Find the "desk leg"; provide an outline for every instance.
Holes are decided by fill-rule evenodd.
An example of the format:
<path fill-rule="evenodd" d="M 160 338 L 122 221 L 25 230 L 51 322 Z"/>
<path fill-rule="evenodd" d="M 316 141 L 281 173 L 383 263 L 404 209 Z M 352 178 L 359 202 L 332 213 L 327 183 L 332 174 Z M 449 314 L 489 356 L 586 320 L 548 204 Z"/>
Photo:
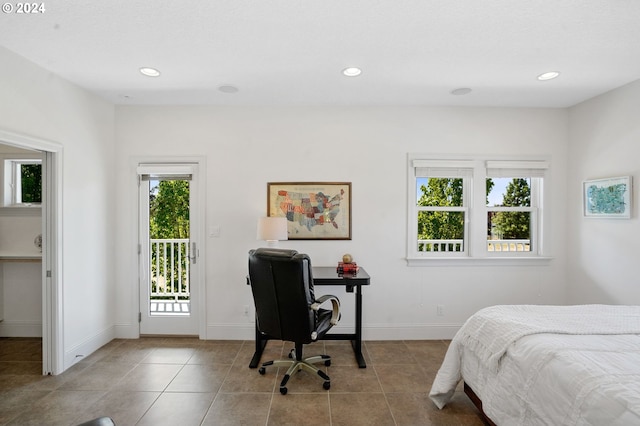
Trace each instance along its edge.
<path fill-rule="evenodd" d="M 256 320 L 255 331 L 255 351 L 251 361 L 248 368 L 257 368 L 260 362 L 261 357 L 268 340 L 263 337 L 262 333 L 259 332 L 257 325 L 257 321 Z"/>
<path fill-rule="evenodd" d="M 356 285 L 356 292 L 355 296 L 356 300 L 356 309 L 355 340 L 351 342 L 355 353 L 356 359 L 360 368 L 366 368 L 366 364 L 364 358 L 362 354 L 362 298 L 361 285 Z"/>

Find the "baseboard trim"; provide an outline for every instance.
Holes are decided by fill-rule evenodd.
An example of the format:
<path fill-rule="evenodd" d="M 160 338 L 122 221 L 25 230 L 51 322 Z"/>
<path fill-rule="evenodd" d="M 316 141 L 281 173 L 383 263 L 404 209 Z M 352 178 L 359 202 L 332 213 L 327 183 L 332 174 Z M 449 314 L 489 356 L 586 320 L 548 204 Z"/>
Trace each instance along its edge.
<path fill-rule="evenodd" d="M 115 332 L 115 337 L 125 339 L 136 339 L 140 337 L 139 328 L 138 324 L 133 325 L 129 324 L 116 324 L 114 328 Z"/>
<path fill-rule="evenodd" d="M 0 337 L 42 337 L 42 322 L 38 321 L 9 321 L 5 320 L 0 322 Z"/>
<path fill-rule="evenodd" d="M 76 363 L 87 357 L 101 347 L 108 343 L 115 338 L 115 327 L 111 326 L 77 344 L 68 350 L 65 351 L 64 356 L 64 371 Z"/>
<path fill-rule="evenodd" d="M 428 340 L 451 339 L 463 324 L 411 324 L 395 325 L 375 324 L 363 327 L 363 340 Z M 253 324 L 208 324 L 206 331 L 206 339 L 211 340 L 251 340 L 255 338 L 255 329 Z M 340 327 L 339 325 L 331 329 L 336 333 L 353 333 L 353 327 Z"/>

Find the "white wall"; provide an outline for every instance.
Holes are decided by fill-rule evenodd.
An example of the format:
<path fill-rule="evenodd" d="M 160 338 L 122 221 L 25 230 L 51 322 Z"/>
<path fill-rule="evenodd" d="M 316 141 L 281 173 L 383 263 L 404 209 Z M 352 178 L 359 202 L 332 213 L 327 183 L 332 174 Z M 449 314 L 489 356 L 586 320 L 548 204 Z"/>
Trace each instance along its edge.
<path fill-rule="evenodd" d="M 138 156 L 205 156 L 207 165 L 207 200 L 206 227 L 221 226 L 221 237 L 206 240 L 207 338 L 252 338 L 251 321 L 243 315 L 243 305 L 252 305 L 250 290 L 245 284 L 247 251 L 260 245 L 255 238 L 257 218 L 266 214 L 266 184 L 271 181 L 352 181 L 353 197 L 353 241 L 286 241 L 280 246 L 310 253 L 315 265 L 334 265 L 347 251 L 372 275 L 372 285 L 364 290 L 364 334 L 366 339 L 429 338 L 451 337 L 464 320 L 479 308 L 498 303 L 564 303 L 566 279 L 564 213 L 566 209 L 566 179 L 568 125 L 567 110 L 551 109 L 340 107 L 275 108 L 173 107 L 116 107 L 117 244 L 117 323 L 120 336 L 134 336 L 137 332 L 137 302 L 135 177 L 131 159 Z M 407 152 L 448 154 L 543 155 L 551 157 L 551 169 L 547 185 L 548 197 L 547 244 L 555 260 L 544 266 L 407 267 L 406 256 Z M 341 321 L 342 327 L 353 325 L 350 295 L 331 289 L 345 300 L 346 313 Z M 444 316 L 436 317 L 436 305 L 444 305 Z"/>
<path fill-rule="evenodd" d="M 571 284 L 568 288 L 568 302 L 576 303 L 640 304 L 640 277 L 638 273 L 638 265 L 640 249 L 640 225 L 638 203 L 640 183 L 640 123 L 638 115 L 640 108 L 640 80 L 587 101 L 570 109 L 570 151 L 567 216 L 569 244 L 568 260 Z M 631 175 L 634 181 L 632 215 L 631 220 L 597 219 L 585 219 L 582 214 L 582 182 L 587 179 L 622 176 Z"/>
<path fill-rule="evenodd" d="M 0 266 L 0 291 L 2 295 L 0 299 L 3 303 L 0 325 L 0 337 L 42 337 L 42 270 L 40 261 L 1 261 Z"/>
<path fill-rule="evenodd" d="M 113 166 L 114 152 L 114 106 L 80 88 L 46 71 L 0 46 L 0 129 L 57 143 L 63 146 L 62 191 L 62 233 L 63 255 L 62 287 L 64 318 L 64 367 L 74 362 L 76 354 L 87 354 L 112 338 L 114 319 L 114 245 L 113 230 L 116 224 L 113 218 L 114 206 Z"/>

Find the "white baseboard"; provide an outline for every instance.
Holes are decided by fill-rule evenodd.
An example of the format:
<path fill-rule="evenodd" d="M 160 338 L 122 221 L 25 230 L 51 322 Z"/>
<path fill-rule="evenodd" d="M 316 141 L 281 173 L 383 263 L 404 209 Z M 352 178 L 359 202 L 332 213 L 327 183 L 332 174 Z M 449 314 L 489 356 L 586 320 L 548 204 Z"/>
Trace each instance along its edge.
<path fill-rule="evenodd" d="M 116 324 L 114 328 L 115 330 L 115 338 L 128 339 L 137 339 L 140 337 L 139 328 L 138 324 L 133 325 L 131 324 Z"/>
<path fill-rule="evenodd" d="M 251 323 L 242 323 L 238 324 L 207 324 L 205 340 L 253 340 L 255 337 L 255 326 Z"/>
<path fill-rule="evenodd" d="M 443 339 L 447 340 L 452 338 L 463 324 L 411 324 L 393 325 L 375 324 L 363 326 L 363 340 L 436 340 Z M 206 335 L 206 340 L 252 340 L 255 336 L 255 329 L 253 324 L 207 324 Z M 333 328 L 331 332 L 338 333 L 354 333 L 354 327 L 340 327 L 339 325 Z"/>
<path fill-rule="evenodd" d="M 398 325 L 372 324 L 363 327 L 363 340 L 428 340 L 451 339 L 463 324 L 402 324 Z M 233 324 L 207 324 L 205 340 L 253 340 L 255 336 L 255 329 L 253 323 L 237 323 Z M 114 326 L 114 338 L 133 339 L 139 338 L 139 329 L 137 325 L 122 324 Z M 335 333 L 354 333 L 354 326 L 336 326 L 331 330 Z"/>
<path fill-rule="evenodd" d="M 452 339 L 453 337 L 463 324 L 406 324 L 396 325 L 375 324 L 363 326 L 363 340 L 438 340 L 442 339 L 447 340 Z"/>
<path fill-rule="evenodd" d="M 115 338 L 115 327 L 112 326 L 105 329 L 95 335 L 88 338 L 69 349 L 64 352 L 64 370 L 66 370 L 77 362 L 85 358 L 90 355 L 98 349 L 108 343 Z"/>
<path fill-rule="evenodd" d="M 0 337 L 42 337 L 42 322 L 38 321 L 9 321 L 5 320 L 0 322 Z"/>

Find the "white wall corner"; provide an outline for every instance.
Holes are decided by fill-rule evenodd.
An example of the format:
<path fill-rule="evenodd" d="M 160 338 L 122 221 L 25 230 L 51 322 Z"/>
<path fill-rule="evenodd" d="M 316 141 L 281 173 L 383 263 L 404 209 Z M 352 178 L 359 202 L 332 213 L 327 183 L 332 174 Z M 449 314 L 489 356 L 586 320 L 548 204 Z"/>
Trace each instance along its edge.
<path fill-rule="evenodd" d="M 65 351 L 64 356 L 64 369 L 65 371 L 73 365 L 78 362 L 85 359 L 97 350 L 115 338 L 115 327 L 111 326 L 103 330 L 97 334 L 86 339 L 84 341 Z"/>

